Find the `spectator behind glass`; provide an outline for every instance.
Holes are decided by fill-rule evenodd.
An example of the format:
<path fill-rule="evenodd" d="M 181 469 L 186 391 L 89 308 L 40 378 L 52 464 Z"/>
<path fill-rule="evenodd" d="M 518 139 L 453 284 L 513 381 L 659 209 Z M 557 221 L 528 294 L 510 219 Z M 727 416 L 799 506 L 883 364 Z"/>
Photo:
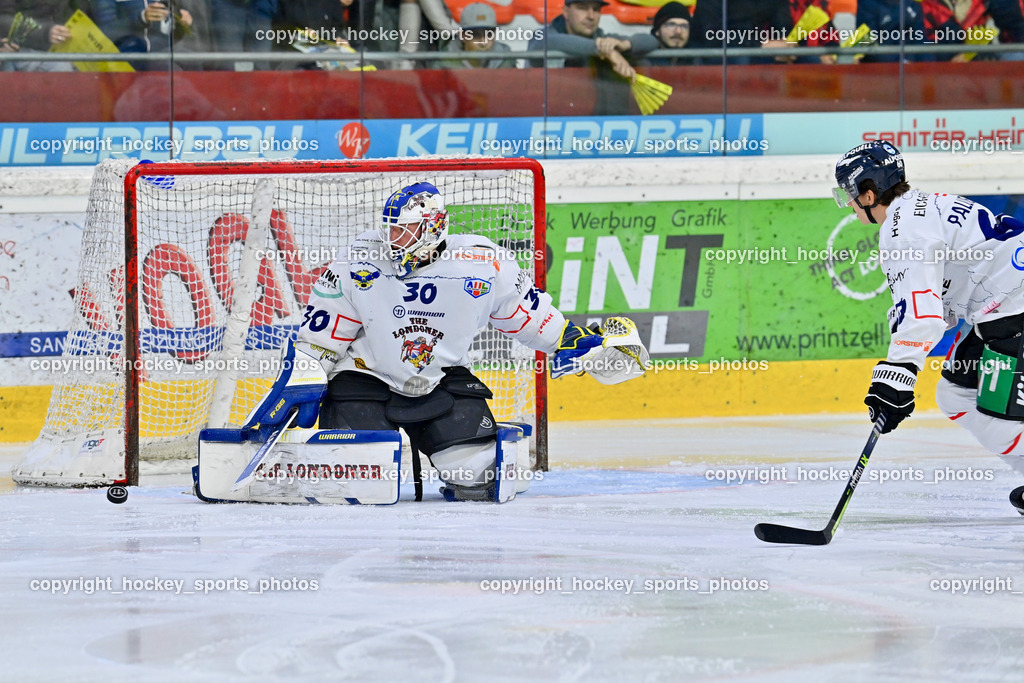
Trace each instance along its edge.
<path fill-rule="evenodd" d="M 193 21 L 190 11 L 177 8 L 173 17 L 165 2 L 148 2 L 144 0 L 92 0 L 92 18 L 97 25 L 122 53 L 168 53 L 171 48 L 171 40 L 178 41 L 191 31 Z M 167 70 L 168 64 L 162 61 L 131 61 L 132 66 L 139 71 L 152 71 Z"/>
<path fill-rule="evenodd" d="M 175 43 L 174 47 L 176 52 L 216 52 L 216 46 L 212 31 L 210 0 L 173 0 L 172 7 L 190 13 L 192 20 L 192 24 L 180 41 Z M 212 64 L 190 61 L 178 63 L 181 69 L 198 70 L 216 68 Z"/>
<path fill-rule="evenodd" d="M 944 0 L 922 0 L 921 6 L 923 11 L 925 30 L 925 43 L 944 44 L 961 43 L 960 36 L 966 36 L 964 27 L 958 22 L 952 5 Z M 933 56 L 934 61 L 943 61 L 964 62 L 969 61 L 965 54 L 938 53 Z"/>
<path fill-rule="evenodd" d="M 75 10 L 67 0 L 0 0 L 0 52 L 10 53 L 14 52 L 27 53 L 48 51 L 51 45 L 58 45 L 68 40 L 71 34 L 64 24 L 71 16 Z M 63 62 L 20 61 L 2 63 L 2 70 L 17 71 L 73 71 L 71 64 Z M 31 18 L 36 26 L 30 30 L 22 32 L 21 42 L 8 42 L 7 37 L 10 32 L 15 17 L 18 13 Z"/>
<path fill-rule="evenodd" d="M 446 47 L 446 51 L 459 54 L 460 60 L 447 60 L 442 64 L 446 68 L 499 68 L 516 67 L 515 61 L 511 56 L 511 48 L 506 44 L 495 40 L 497 22 L 496 15 L 492 7 L 484 3 L 471 3 L 463 9 L 460 20 L 461 32 L 458 38 L 450 42 Z M 472 57 L 467 53 L 474 53 Z"/>
<path fill-rule="evenodd" d="M 771 48 L 790 47 L 786 39 L 793 27 L 788 0 L 727 0 L 726 24 L 723 28 L 723 0 L 697 0 L 692 19 L 690 46 L 697 48 L 720 48 L 727 43 L 728 47 L 754 47 Z M 773 62 L 770 58 L 728 57 L 728 64 L 760 64 Z M 780 57 L 773 61 L 792 61 L 792 57 Z"/>
<path fill-rule="evenodd" d="M 876 37 L 876 44 L 886 46 L 925 44 L 925 31 L 924 12 L 921 3 L 916 1 L 910 2 L 903 0 L 858 0 L 857 11 L 857 24 L 866 24 Z M 867 63 L 900 62 L 900 55 L 896 54 L 874 55 L 868 54 L 861 61 Z M 904 61 L 935 61 L 935 55 L 925 54 L 906 54 Z"/>
<path fill-rule="evenodd" d="M 624 115 L 630 113 L 630 80 L 637 74 L 624 53 L 629 53 L 630 57 L 637 58 L 647 54 L 659 46 L 657 39 L 649 33 L 632 35 L 628 37 L 606 35 L 598 26 L 602 7 L 608 4 L 602 0 L 566 0 L 563 12 L 529 42 L 528 50 L 562 51 L 572 56 L 568 59 L 550 58 L 546 62 L 549 68 L 590 66 L 596 91 L 595 115 Z M 544 66 L 544 60 L 531 60 L 531 66 Z"/>
<path fill-rule="evenodd" d="M 425 17 L 434 31 L 454 36 L 459 33 L 460 27 L 451 16 L 443 0 L 401 0 L 398 9 L 398 29 L 407 38 L 399 40 L 398 51 L 405 53 L 415 53 L 421 51 L 420 39 L 421 35 L 422 18 Z M 408 70 L 423 67 L 422 63 L 407 59 L 395 61 L 393 66 L 397 69 Z"/>
<path fill-rule="evenodd" d="M 932 41 L 937 35 L 939 43 L 951 43 L 950 34 L 942 29 L 951 30 L 981 28 L 987 25 L 989 18 L 999 32 L 998 37 L 1000 43 L 1007 44 L 1024 43 L 1024 0 L 922 0 L 921 4 L 924 14 L 926 42 Z M 988 56 L 979 55 L 978 59 L 993 59 L 1016 60 L 1024 59 L 1024 53 L 1020 52 L 992 54 Z M 832 0 L 832 4 L 843 2 L 852 5 L 854 13 L 857 8 L 857 0 Z M 951 61 L 964 61 L 963 55 L 955 55 Z M 946 59 L 948 55 L 940 58 Z"/>
<path fill-rule="evenodd" d="M 985 0 L 983 4 L 995 26 L 999 30 L 998 39 L 1001 44 L 1024 44 L 1024 0 Z M 1024 60 L 1024 52 L 1010 52 L 1006 53 L 1000 53 L 999 58 L 1005 60 Z M 976 4 L 982 0 L 975 0 Z"/>
<path fill-rule="evenodd" d="M 278 7 L 278 0 L 210 0 L 211 16 L 213 23 L 213 33 L 218 52 L 242 52 L 269 53 L 273 46 L 273 41 L 266 36 L 271 29 L 272 21 Z M 248 71 L 254 68 L 263 70 L 271 68 L 268 61 L 239 61 L 234 63 L 226 62 L 218 62 L 218 68 L 224 70 Z"/>
<path fill-rule="evenodd" d="M 273 29 L 286 31 L 309 30 L 312 44 L 324 47 L 348 45 L 346 37 L 348 32 L 347 12 L 354 0 L 288 0 L 281 2 L 273 23 Z M 315 62 L 297 64 L 291 63 L 282 63 L 279 68 L 286 69 L 294 68 L 307 69 L 317 68 Z M 274 46 L 285 51 L 293 51 L 291 44 L 286 41 L 282 41 Z"/>
<path fill-rule="evenodd" d="M 670 1 L 661 7 L 654 16 L 651 34 L 659 41 L 659 49 L 680 49 L 687 46 L 690 36 L 690 13 L 687 7 L 678 2 Z M 661 66 L 691 65 L 699 62 L 692 57 L 659 57 L 645 59 L 644 65 Z"/>

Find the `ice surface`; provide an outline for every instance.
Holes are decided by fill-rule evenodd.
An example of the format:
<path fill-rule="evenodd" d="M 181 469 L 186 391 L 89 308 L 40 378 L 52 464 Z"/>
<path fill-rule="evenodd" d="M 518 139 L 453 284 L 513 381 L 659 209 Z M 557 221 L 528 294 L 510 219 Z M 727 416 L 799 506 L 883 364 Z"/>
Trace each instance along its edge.
<path fill-rule="evenodd" d="M 751 529 L 761 520 L 820 529 L 831 513 L 871 428 L 865 416 L 552 424 L 552 471 L 509 505 L 443 502 L 436 493 L 420 504 L 407 499 L 390 507 L 207 505 L 190 496 L 185 475 L 150 475 L 121 507 L 107 502 L 103 491 L 23 489 L 0 477 L 0 637 L 2 681 L 236 681 L 240 680 L 351 681 L 775 681 L 1020 680 L 1024 666 L 1024 520 L 1006 501 L 1021 477 L 941 417 L 917 415 L 881 439 L 835 539 L 826 547 L 775 546 L 757 541 Z M 490 589 L 492 580 L 526 580 L 518 594 Z M 32 582 L 90 580 L 52 594 Z M 125 589 L 125 581 L 181 585 L 181 590 Z M 742 475 L 774 479 L 767 483 L 725 481 Z M 7 448 L 0 461 L 5 472 L 15 455 Z M 258 591 L 260 582 L 278 582 L 275 590 Z M 958 480 L 934 482 L 936 473 Z"/>

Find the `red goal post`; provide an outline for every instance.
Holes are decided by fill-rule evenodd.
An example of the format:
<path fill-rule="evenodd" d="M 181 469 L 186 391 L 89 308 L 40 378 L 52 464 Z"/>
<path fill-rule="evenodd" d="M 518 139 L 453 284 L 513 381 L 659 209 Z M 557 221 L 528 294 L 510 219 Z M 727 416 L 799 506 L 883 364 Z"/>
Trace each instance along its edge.
<path fill-rule="evenodd" d="M 105 356 L 113 368 L 109 376 L 72 376 L 55 389 L 40 441 L 61 455 L 45 457 L 40 446 L 14 474 L 21 483 L 60 485 L 102 485 L 121 478 L 136 486 L 140 460 L 194 458 L 198 432 L 207 426 L 236 426 L 266 390 L 277 372 L 263 372 L 286 339 L 295 335 L 313 281 L 333 259 L 322 252 L 346 247 L 355 236 L 377 225 L 385 198 L 400 187 L 420 180 L 434 183 L 446 199 L 453 233 L 478 233 L 513 251 L 541 289 L 546 285 L 545 190 L 543 170 L 536 160 L 474 157 L 323 161 L 269 161 L 132 163 L 125 160 L 100 164 L 91 190 L 79 283 L 75 293 L 78 314 L 70 329 L 65 356 Z M 499 421 L 529 422 L 534 426 L 533 467 L 547 469 L 546 358 L 488 327 L 477 337 L 470 352 L 474 370 L 496 395 L 491 407 Z M 123 435 L 123 469 L 99 461 Z M 87 464 L 63 462 L 92 447 Z M 105 174 L 124 179 L 115 198 Z M 120 220 L 108 215 L 122 209 Z"/>

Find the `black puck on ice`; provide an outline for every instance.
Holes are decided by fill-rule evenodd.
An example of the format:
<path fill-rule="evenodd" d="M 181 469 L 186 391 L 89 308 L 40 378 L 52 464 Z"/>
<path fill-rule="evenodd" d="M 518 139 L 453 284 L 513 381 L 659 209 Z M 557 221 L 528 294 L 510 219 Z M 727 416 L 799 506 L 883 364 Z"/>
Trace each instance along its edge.
<path fill-rule="evenodd" d="M 107 499 L 112 503 L 117 504 L 121 504 L 127 501 L 128 493 L 126 486 L 114 485 L 107 489 Z"/>
<path fill-rule="evenodd" d="M 1010 501 L 1014 508 L 1022 515 L 1024 515 L 1024 486 L 1020 486 L 1012 491 L 1009 496 Z"/>

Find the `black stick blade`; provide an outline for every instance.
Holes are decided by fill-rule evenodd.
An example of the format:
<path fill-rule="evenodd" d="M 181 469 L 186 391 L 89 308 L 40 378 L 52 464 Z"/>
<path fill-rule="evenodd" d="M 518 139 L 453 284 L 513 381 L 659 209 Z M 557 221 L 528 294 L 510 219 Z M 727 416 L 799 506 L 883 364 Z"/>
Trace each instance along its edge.
<path fill-rule="evenodd" d="M 754 531 L 758 539 L 771 543 L 810 545 L 826 545 L 830 542 L 832 535 L 826 530 L 820 531 L 808 530 L 768 523 L 760 523 L 755 526 Z"/>

